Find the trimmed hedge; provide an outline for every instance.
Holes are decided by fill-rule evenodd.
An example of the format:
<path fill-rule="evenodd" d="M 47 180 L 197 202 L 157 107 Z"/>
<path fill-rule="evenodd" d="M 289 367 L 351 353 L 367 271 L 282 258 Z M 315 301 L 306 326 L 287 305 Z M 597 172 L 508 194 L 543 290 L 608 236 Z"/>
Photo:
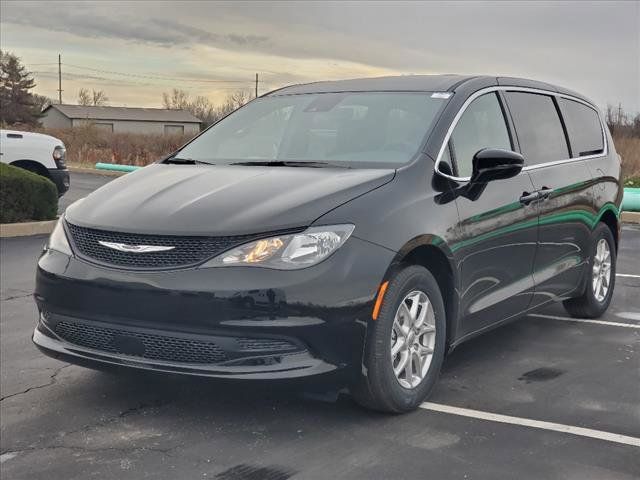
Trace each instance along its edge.
<path fill-rule="evenodd" d="M 56 218 L 58 206 L 58 194 L 55 184 L 47 178 L 17 167 L 4 164 L 0 164 L 0 223 L 12 223 L 26 221 L 51 220 Z"/>

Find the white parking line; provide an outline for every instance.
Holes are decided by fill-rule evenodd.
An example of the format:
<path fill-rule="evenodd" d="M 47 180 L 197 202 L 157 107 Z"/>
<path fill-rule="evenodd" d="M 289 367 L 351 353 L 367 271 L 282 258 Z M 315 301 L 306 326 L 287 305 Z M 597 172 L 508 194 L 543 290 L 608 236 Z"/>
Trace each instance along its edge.
<path fill-rule="evenodd" d="M 527 316 L 558 320 L 571 322 L 586 323 L 597 324 L 602 325 L 640 329 L 640 324 L 636 324 L 617 322 L 599 320 L 589 319 L 584 319 L 564 317 L 551 315 L 539 314 L 530 314 Z"/>
<path fill-rule="evenodd" d="M 624 274 L 616 273 L 617 278 L 618 277 L 633 278 L 640 278 L 640 275 L 630 274 Z"/>
<path fill-rule="evenodd" d="M 597 430 L 555 423 L 497 414 L 475 410 L 428 402 L 419 405 L 422 409 L 490 421 L 501 423 L 517 425 L 587 437 L 611 442 L 640 447 L 640 438 L 623 435 Z"/>

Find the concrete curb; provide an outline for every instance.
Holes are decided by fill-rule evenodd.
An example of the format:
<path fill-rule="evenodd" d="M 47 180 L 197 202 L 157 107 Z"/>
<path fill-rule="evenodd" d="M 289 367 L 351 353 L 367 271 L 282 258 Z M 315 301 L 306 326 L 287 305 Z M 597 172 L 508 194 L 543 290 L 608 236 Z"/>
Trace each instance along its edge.
<path fill-rule="evenodd" d="M 636 212 L 624 211 L 621 214 L 621 219 L 623 223 L 627 223 L 640 224 L 640 212 Z"/>
<path fill-rule="evenodd" d="M 28 222 L 24 222 L 9 224 L 0 224 L 0 238 L 4 238 L 28 236 L 35 235 L 50 234 L 55 227 L 58 220 Z"/>
<path fill-rule="evenodd" d="M 73 173 L 79 173 L 100 175 L 104 176 L 119 177 L 129 172 L 123 172 L 104 170 L 99 170 L 94 168 L 82 167 L 78 167 L 68 166 L 68 170 Z"/>

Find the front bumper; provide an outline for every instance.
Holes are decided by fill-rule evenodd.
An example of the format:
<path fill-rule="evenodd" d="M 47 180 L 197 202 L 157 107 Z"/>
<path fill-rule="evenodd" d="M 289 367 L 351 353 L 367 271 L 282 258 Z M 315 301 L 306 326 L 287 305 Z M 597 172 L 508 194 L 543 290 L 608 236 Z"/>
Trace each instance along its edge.
<path fill-rule="evenodd" d="M 69 172 L 66 168 L 64 169 L 49 169 L 49 175 L 51 179 L 57 188 L 59 197 L 63 196 L 68 190 L 70 186 L 70 181 Z"/>
<path fill-rule="evenodd" d="M 158 272 L 135 272 L 106 268 L 53 251 L 45 252 L 38 262 L 35 297 L 41 314 L 32 340 L 45 354 L 86 366 L 121 366 L 165 372 L 228 378 L 290 378 L 317 375 L 360 366 L 366 331 L 378 286 L 392 260 L 393 252 L 353 237 L 332 256 L 317 266 L 295 271 L 282 271 L 251 267 L 226 267 Z M 220 356 L 207 357 L 215 346 Z"/>
<path fill-rule="evenodd" d="M 41 320 L 33 333 L 32 341 L 46 355 L 60 360 L 92 368 L 125 367 L 158 372 L 238 379 L 281 379 L 324 374 L 334 371 L 336 367 L 311 356 L 306 350 L 280 355 L 256 355 L 244 358 L 242 362 L 226 362 L 206 365 L 167 361 L 153 360 L 133 355 L 109 352 L 83 347 L 60 338 Z"/>

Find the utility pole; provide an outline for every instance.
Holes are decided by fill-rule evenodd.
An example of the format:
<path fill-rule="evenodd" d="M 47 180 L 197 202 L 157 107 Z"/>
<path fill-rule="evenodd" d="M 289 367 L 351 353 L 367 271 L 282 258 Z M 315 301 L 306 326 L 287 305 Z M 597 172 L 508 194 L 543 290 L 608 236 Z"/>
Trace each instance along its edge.
<path fill-rule="evenodd" d="M 259 97 L 258 96 L 258 81 L 259 83 L 258 77 L 258 73 L 256 73 L 255 78 L 255 98 Z"/>
<path fill-rule="evenodd" d="M 618 113 L 617 124 L 620 125 L 622 124 L 622 111 L 621 102 L 619 102 L 618 111 Z"/>
<path fill-rule="evenodd" d="M 61 54 L 59 54 L 58 57 L 58 74 L 59 86 L 58 90 L 59 96 L 59 104 L 62 104 L 62 92 L 61 73 Z"/>

